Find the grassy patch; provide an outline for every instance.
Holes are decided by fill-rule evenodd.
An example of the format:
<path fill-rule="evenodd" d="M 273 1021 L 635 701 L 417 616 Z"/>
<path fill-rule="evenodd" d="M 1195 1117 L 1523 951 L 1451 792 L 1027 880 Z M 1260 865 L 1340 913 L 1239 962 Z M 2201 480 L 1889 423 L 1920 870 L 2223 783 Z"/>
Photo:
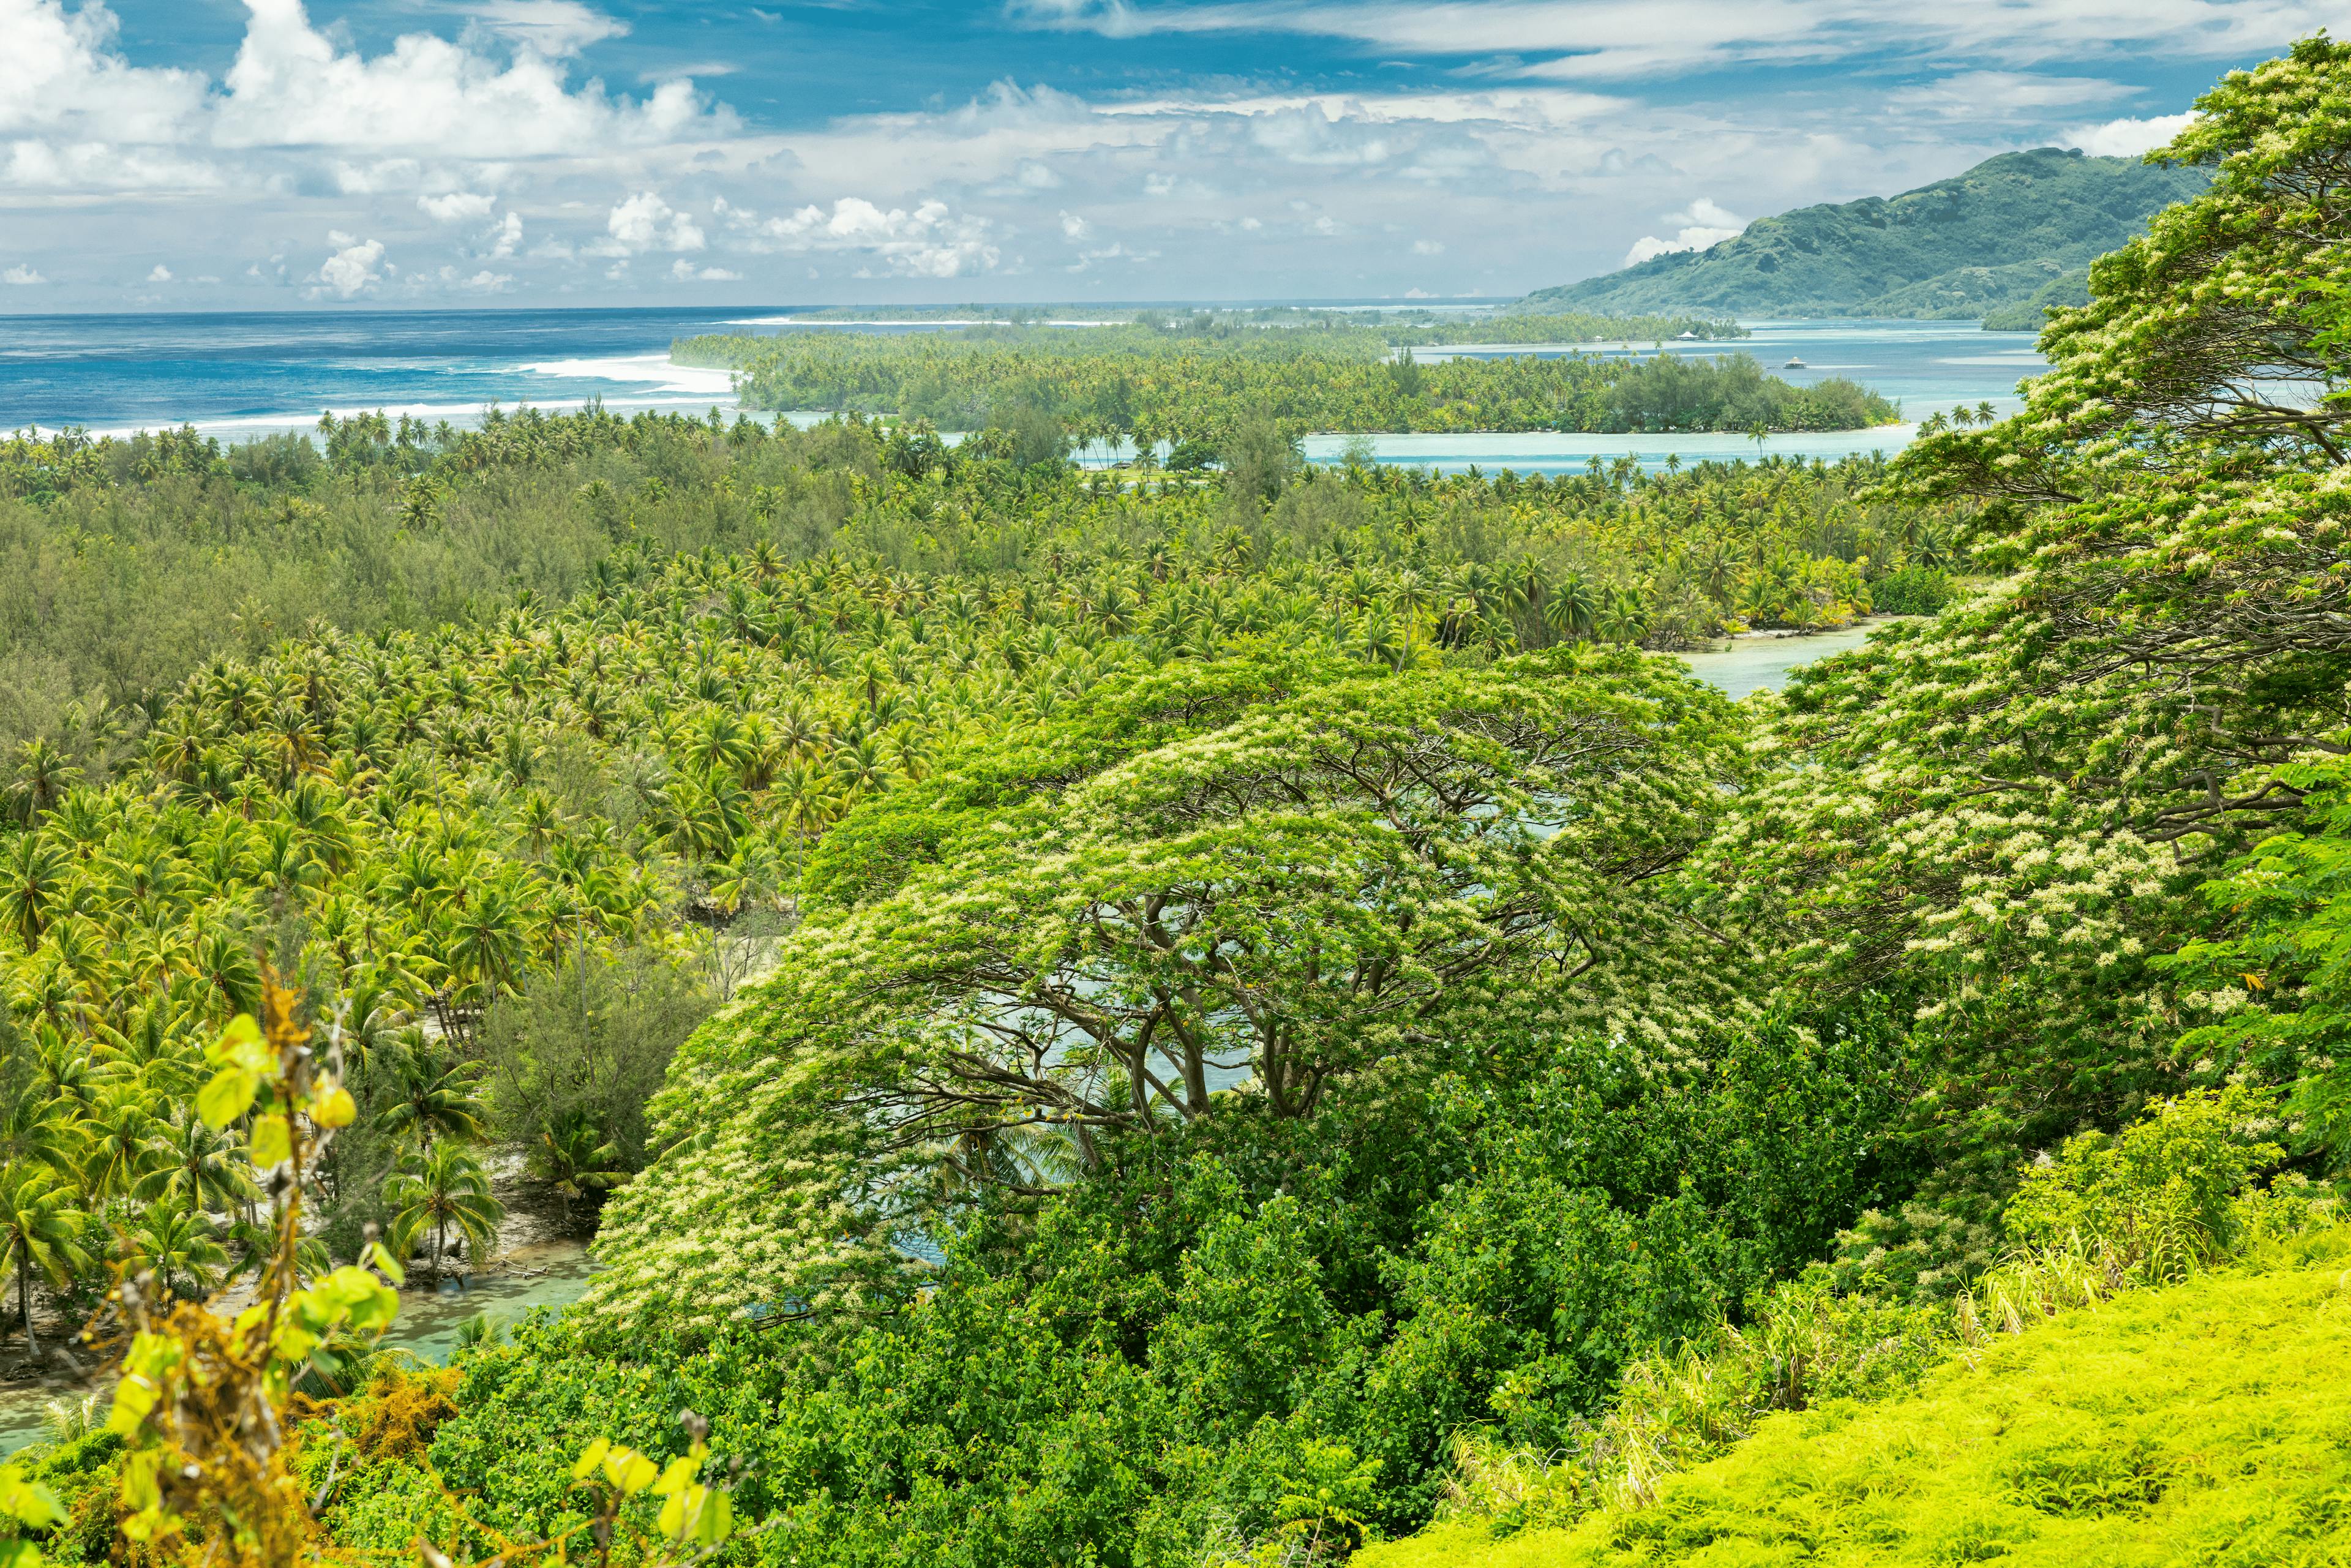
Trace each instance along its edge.
<path fill-rule="evenodd" d="M 1534 1531 L 1498 1541 L 1478 1521 L 1444 1522 L 1409 1539 L 1367 1548 L 1358 1568 L 1544 1568 L 1566 1564 L 1700 1563 L 1715 1568 L 1775 1563 L 1948 1565 L 1989 1561 L 2077 1568 L 2133 1563 L 2292 1564 L 2351 1563 L 2351 1281 L 2340 1258 L 2264 1274 L 2210 1275 L 2178 1288 L 2134 1292 L 1991 1345 L 1933 1374 L 1917 1395 L 1867 1407 L 1847 1401 L 1770 1418 L 1736 1451 L 1667 1482 L 1656 1505 L 1594 1514 L 1572 1530 Z"/>

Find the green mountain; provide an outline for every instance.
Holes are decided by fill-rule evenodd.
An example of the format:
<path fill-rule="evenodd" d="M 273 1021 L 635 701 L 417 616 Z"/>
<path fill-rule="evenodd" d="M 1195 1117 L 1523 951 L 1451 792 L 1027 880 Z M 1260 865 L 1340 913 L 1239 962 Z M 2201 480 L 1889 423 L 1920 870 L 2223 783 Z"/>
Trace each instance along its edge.
<path fill-rule="evenodd" d="M 1895 196 L 1808 207 L 1755 222 L 1744 233 L 1703 251 L 1669 253 L 1618 272 L 1531 294 L 1517 308 L 1531 311 L 1583 310 L 1619 314 L 1681 311 L 1788 317 L 1856 316 L 1948 319 L 2022 316 L 2017 327 L 2039 325 L 2039 304 L 2085 297 L 2085 267 L 2139 231 L 2151 213 L 2203 190 L 2208 173 L 2049 148 L 1997 156 L 1959 175 Z"/>

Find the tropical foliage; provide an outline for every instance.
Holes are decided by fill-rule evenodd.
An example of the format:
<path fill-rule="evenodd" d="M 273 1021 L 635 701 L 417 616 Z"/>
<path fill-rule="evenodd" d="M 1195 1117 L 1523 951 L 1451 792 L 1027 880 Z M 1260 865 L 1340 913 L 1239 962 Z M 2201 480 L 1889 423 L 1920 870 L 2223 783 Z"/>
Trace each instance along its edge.
<path fill-rule="evenodd" d="M 1897 464 L 1605 466 L 1559 480 L 1304 468 L 1276 419 L 1220 433 L 1222 470 L 1072 472 L 1061 418 L 1033 397 L 956 448 L 924 424 L 505 421 L 493 440 L 336 425 L 325 472 L 420 528 L 507 483 L 617 522 L 576 583 L 428 630 L 333 625 L 189 666 L 150 706 L 20 747 L 0 920 L 14 1032 L 0 1065 L 0 1225 L 24 1331 L 47 1304 L 139 1333 L 111 1435 L 69 1433 L 26 1472 L 54 1552 L 102 1561 L 124 1531 L 277 1561 L 335 1551 L 529 1563 L 601 1539 L 621 1562 L 1308 1565 L 1373 1552 L 1715 1559 L 1789 1550 L 1945 1562 L 2139 1550 L 2151 1521 L 2238 1563 L 2315 1561 L 2339 1532 L 2335 1290 L 2342 1238 L 2346 596 L 2338 185 L 2351 49 L 2322 40 L 2221 84 L 2170 152 L 2212 178 L 2094 271 L 2020 417 L 1939 419 Z M 502 1204 L 486 1143 L 599 1235 L 592 1292 L 562 1318 L 472 1333 L 445 1370 L 370 1357 L 407 1255 L 476 1264 Z M 1916 617 L 1738 705 L 1651 653 L 1741 622 L 1832 624 L 1883 594 Z M 249 482 L 234 472 L 117 473 L 118 447 L 60 445 L 74 470 L 31 515 Z M 2062 1421 L 2029 1401 L 2042 1343 L 2120 1357 L 2100 1325 L 2127 1321 L 2139 1350 Z M 185 1300 L 242 1269 L 260 1304 L 226 1321 Z M 222 1389 L 265 1440 L 226 1444 Z M 943 368 L 1014 349 L 911 347 Z"/>
<path fill-rule="evenodd" d="M 1425 364 L 1392 350 L 1383 331 L 1348 325 L 1209 334 L 1171 326 L 985 327 L 897 335 L 805 330 L 684 340 L 673 347 L 678 363 L 731 368 L 747 406 L 785 411 L 856 411 L 927 420 L 944 428 L 972 431 L 1033 409 L 1063 423 L 1078 439 L 1223 445 L 1244 425 L 1269 421 L 1286 437 L 1322 432 L 1567 430 L 1666 432 L 1851 429 L 1895 422 L 1898 411 L 1883 398 L 1839 377 L 1802 388 L 1766 375 L 1750 355 L 1689 360 L 1670 353 L 1638 361 L 1581 355 L 1453 357 Z"/>

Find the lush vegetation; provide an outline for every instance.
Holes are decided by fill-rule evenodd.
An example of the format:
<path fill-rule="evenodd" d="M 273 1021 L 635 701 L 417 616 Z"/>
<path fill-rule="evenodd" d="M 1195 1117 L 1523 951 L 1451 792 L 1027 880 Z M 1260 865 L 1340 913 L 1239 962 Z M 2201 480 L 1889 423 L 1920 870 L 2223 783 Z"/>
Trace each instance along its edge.
<path fill-rule="evenodd" d="M 16 591 L 92 609 L 26 626 L 16 654 L 61 670 L 47 705 L 33 692 L 9 759 L 5 1045 L 18 1323 L 33 1333 L 39 1293 L 78 1318 L 126 1258 L 161 1258 L 174 1293 L 198 1296 L 258 1258 L 261 1175 L 237 1130 L 203 1127 L 187 1103 L 218 1028 L 256 1005 L 265 965 L 299 981 L 317 1016 L 341 1018 L 358 1117 L 319 1166 L 320 1240 L 346 1257 L 371 1223 L 441 1260 L 478 1254 L 497 1222 L 472 1144 L 517 1148 L 545 1187 L 586 1214 L 666 1140 L 645 1108 L 679 1040 L 771 956 L 811 849 L 842 816 L 1023 723 L 1050 727 L 1100 684 L 1226 667 L 1246 649 L 1319 681 L 1368 669 L 1409 672 L 1539 650 L 1687 641 L 1743 622 L 1830 624 L 1867 606 L 1870 580 L 1949 557 L 1950 508 L 1863 503 L 1875 466 L 1715 465 L 1656 476 L 1625 466 L 1554 482 L 1302 470 L 1276 440 L 1263 465 L 1132 482 L 946 448 L 857 423 L 813 430 L 592 414 L 502 421 L 472 434 L 334 425 L 325 459 L 256 478 L 254 454 L 191 442 L 20 441 L 14 451 L 40 486 L 8 506 L 31 547 L 74 539 Z M 170 578 L 204 549 L 170 526 L 191 507 L 235 519 L 311 516 L 321 527 L 212 549 L 271 566 L 310 632 L 240 658 L 251 632 L 233 626 L 121 647 L 97 633 L 171 596 Z M 460 622 L 413 632 L 368 596 L 385 572 L 483 564 L 531 550 L 495 598 L 476 576 Z"/>
<path fill-rule="evenodd" d="M 2158 167 L 2049 148 L 1995 156 L 1964 173 L 1894 196 L 1804 208 L 1754 222 L 1742 234 L 1702 251 L 1668 253 L 1613 274 L 1531 294 L 1522 308 L 1635 313 L 1686 311 L 1742 315 L 1970 319 L 2062 300 L 2050 286 L 2141 232 L 2154 212 L 2200 192 L 2207 175 L 2199 167 Z M 2038 329 L 2043 318 L 2038 309 L 2014 326 Z"/>
<path fill-rule="evenodd" d="M 44 1297 L 137 1338 L 110 1423 L 0 1475 L 0 1503 L 57 1556 L 99 1560 L 126 1531 L 187 1558 L 272 1563 L 321 1551 L 524 1563 L 601 1541 L 618 1563 L 1317 1564 L 1445 1521 L 1394 1556 L 1750 1557 L 1809 1551 L 1944 1562 L 2209 1544 L 2244 1564 L 2313 1561 L 2339 1531 L 2341 1337 L 2325 1312 L 2350 1122 L 2343 925 L 2351 652 L 2339 168 L 2351 48 L 2320 40 L 2220 85 L 2168 153 L 2213 177 L 2093 271 L 2090 303 L 2054 318 L 2024 413 L 1938 420 L 1897 464 L 1601 471 L 1554 482 L 1301 469 L 1277 423 L 1236 425 L 1222 472 L 1073 474 L 1050 413 L 1032 400 L 953 452 L 921 425 L 541 422 L 530 474 L 595 516 L 733 531 L 682 552 L 622 528 L 577 590 L 427 632 L 318 630 L 190 674 L 118 747 L 21 750 L 1 915 L 17 1038 L 5 1191 L 21 1329 Z M 488 1221 L 477 1145 L 531 1147 L 547 1191 L 597 1221 L 601 1270 L 585 1301 L 420 1370 L 368 1350 L 402 1270 L 454 1266 Z M 1721 623 L 1772 578 L 1774 549 L 1795 576 L 1782 606 L 1817 622 L 1876 592 L 1924 614 L 1740 705 L 1640 649 Z M 507 471 L 450 465 L 435 437 L 381 496 L 456 497 Z M 242 1261 L 261 1296 L 234 1322 L 181 1301 Z M 179 482 L 116 475 L 102 454 L 39 507 Z M 2000 580 L 1949 603 L 1951 552 Z M 784 504 L 841 489 L 838 518 Z"/>
<path fill-rule="evenodd" d="M 1601 1509 L 1577 1527 L 1505 1530 L 1468 1515 L 1410 1540 L 1372 1547 L 1359 1556 L 1364 1568 L 1531 1568 L 1534 1564 L 1677 1563 L 1769 1557 L 1801 1540 L 1807 1559 L 1834 1564 L 1999 1560 L 2018 1564 L 2175 1563 L 2184 1557 L 2260 1562 L 2322 1561 L 2339 1541 L 2338 1500 L 2350 1472 L 2333 1432 L 2340 1376 L 2351 1355 L 2338 1301 L 2345 1247 L 2339 1231 L 2277 1254 L 2265 1269 L 2213 1276 L 2075 1312 L 1944 1364 L 1916 1395 L 1873 1405 L 1838 1397 L 1770 1416 L 1726 1457 L 1662 1482 L 1645 1504 Z M 1460 1473 L 1508 1513 L 1559 1490 L 1551 1477 L 1487 1457 L 1464 1463 Z M 2315 1253 L 2319 1266 L 2294 1267 L 2297 1253 Z"/>
<path fill-rule="evenodd" d="M 1162 326 L 987 327 L 895 335 L 807 330 L 680 340 L 673 350 L 678 363 L 733 368 L 747 405 L 782 411 L 853 411 L 925 420 L 940 428 L 968 431 L 1049 417 L 1082 441 L 1130 438 L 1141 446 L 1196 442 L 1218 453 L 1245 429 L 1268 421 L 1285 438 L 1315 433 L 1541 430 L 1653 432 L 1851 429 L 1894 422 L 1895 406 L 1852 382 L 1834 377 L 1802 389 L 1764 373 L 1750 355 L 1701 359 L 1667 355 L 1637 362 L 1585 356 L 1458 358 L 1424 364 L 1391 349 L 1386 331 L 1335 319 L 1310 328 L 1272 329 L 1187 319 Z"/>
<path fill-rule="evenodd" d="M 795 321 L 827 322 L 1042 326 L 1074 320 L 1096 324 L 1134 323 L 1165 330 L 1217 332 L 1236 327 L 1377 330 L 1392 347 L 1429 347 L 1452 343 L 1574 344 L 1608 341 L 1660 343 L 1687 338 L 1710 340 L 1740 339 L 1752 335 L 1733 319 L 1683 315 L 1620 317 L 1574 313 L 1549 315 L 1515 310 L 1443 311 L 1405 308 L 1330 310 L 1308 307 L 1204 308 L 1187 311 L 1106 309 L 1084 305 L 1004 307 L 975 304 L 951 307 L 830 308 L 794 314 Z"/>

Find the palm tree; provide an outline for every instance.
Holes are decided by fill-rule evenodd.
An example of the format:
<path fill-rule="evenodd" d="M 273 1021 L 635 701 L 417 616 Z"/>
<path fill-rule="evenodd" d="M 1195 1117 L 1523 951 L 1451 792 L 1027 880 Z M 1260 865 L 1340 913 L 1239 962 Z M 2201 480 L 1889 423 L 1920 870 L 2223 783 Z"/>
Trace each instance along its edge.
<path fill-rule="evenodd" d="M 1571 570 L 1562 574 L 1548 601 L 1542 606 L 1542 620 L 1555 637 L 1564 641 L 1592 632 L 1600 611 L 1600 598 L 1582 573 Z"/>
<path fill-rule="evenodd" d="M 45 1168 L 62 1177 L 69 1175 L 76 1167 L 81 1140 L 69 1103 L 51 1092 L 47 1084 L 37 1080 L 16 1083 L 0 1103 L 0 1164 Z"/>
<path fill-rule="evenodd" d="M 416 1136 L 423 1151 L 430 1152 L 438 1137 L 479 1138 L 485 1135 L 485 1112 L 471 1090 L 478 1069 L 474 1063 L 453 1062 L 426 1043 L 419 1031 L 411 1031 L 409 1042 L 393 1065 L 392 1098 L 376 1118 L 376 1129 L 397 1137 Z"/>
<path fill-rule="evenodd" d="M 84 1189 L 94 1203 L 103 1205 L 108 1199 L 131 1192 L 146 1176 L 172 1155 L 163 1137 L 164 1128 L 152 1113 L 147 1097 L 135 1087 L 125 1087 L 99 1095 L 81 1126 L 87 1141 L 82 1159 Z"/>
<path fill-rule="evenodd" d="M 529 939 L 527 914 L 513 887 L 504 879 L 486 881 L 472 890 L 471 903 L 450 917 L 448 960 L 453 976 L 469 981 L 472 993 L 485 1005 L 518 987 Z"/>
<path fill-rule="evenodd" d="M 17 836 L 0 860 L 0 918 L 16 932 L 28 951 L 37 943 L 51 909 L 64 883 L 68 867 L 65 854 L 42 835 L 29 832 Z"/>
<path fill-rule="evenodd" d="M 232 1132 L 212 1128 L 186 1104 L 174 1108 L 159 1141 L 158 1164 L 135 1184 L 132 1195 L 142 1201 L 176 1204 L 193 1211 L 233 1211 L 258 1197 L 239 1142 Z"/>
<path fill-rule="evenodd" d="M 129 1268 L 152 1271 L 156 1284 L 172 1299 L 200 1300 L 217 1288 L 231 1260 L 210 1218 L 178 1202 L 156 1204 L 146 1208 L 126 1239 Z"/>
<path fill-rule="evenodd" d="M 457 1230 L 477 1260 L 481 1249 L 494 1239 L 506 1210 L 492 1194 L 489 1179 L 479 1160 L 459 1144 L 445 1141 L 408 1160 L 386 1186 L 385 1198 L 396 1210 L 390 1228 L 394 1254 L 407 1258 L 427 1228 L 433 1233 L 432 1270 L 435 1284 L 440 1281 L 450 1228 Z"/>
<path fill-rule="evenodd" d="M 528 1157 L 531 1174 L 552 1186 L 561 1200 L 564 1222 L 569 1224 L 571 1202 L 593 1191 L 607 1191 L 626 1182 L 629 1173 L 619 1168 L 622 1155 L 617 1142 L 598 1142 L 596 1129 L 585 1111 L 575 1110 L 552 1125 L 543 1129 Z"/>
<path fill-rule="evenodd" d="M 11 792 L 14 808 L 20 820 L 29 827 L 41 814 L 54 808 L 66 791 L 80 778 L 81 772 L 47 739 L 36 738 L 25 741 L 20 747 Z"/>
<path fill-rule="evenodd" d="M 51 1172 L 34 1165 L 16 1163 L 0 1168 L 0 1268 L 15 1270 L 20 1321 L 30 1355 L 38 1356 L 30 1302 L 32 1277 L 37 1270 L 56 1285 L 62 1285 L 71 1270 L 87 1261 L 77 1243 L 82 1221 Z"/>

